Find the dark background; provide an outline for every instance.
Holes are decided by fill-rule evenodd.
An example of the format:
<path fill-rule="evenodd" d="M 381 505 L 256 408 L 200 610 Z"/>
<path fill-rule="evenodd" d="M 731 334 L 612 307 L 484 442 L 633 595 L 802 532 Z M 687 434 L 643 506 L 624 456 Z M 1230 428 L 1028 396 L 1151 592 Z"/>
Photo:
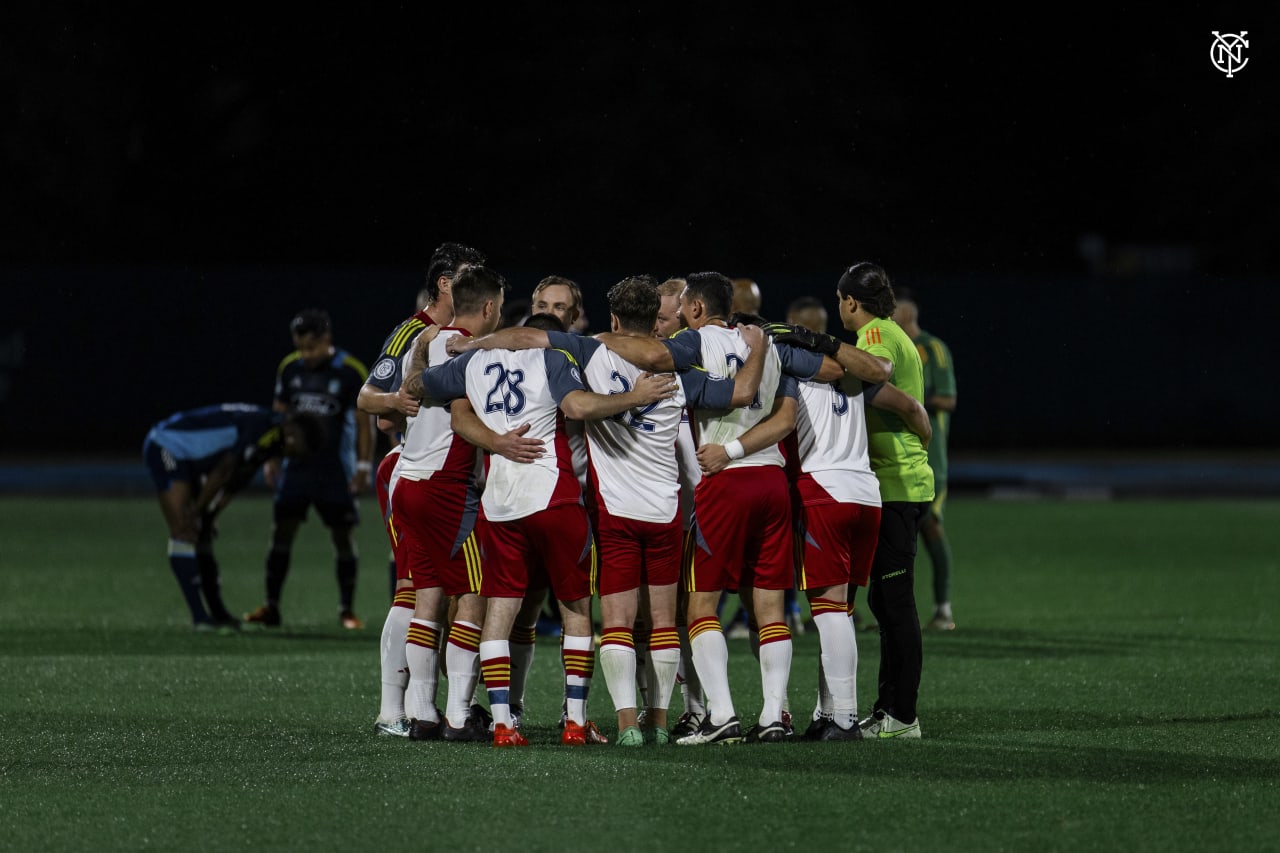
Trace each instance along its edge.
<path fill-rule="evenodd" d="M 844 266 L 874 259 L 919 295 L 924 326 L 947 340 L 957 361 L 961 402 L 952 442 L 955 449 L 1268 447 L 1280 444 L 1280 397 L 1262 378 L 1279 303 L 1280 157 L 1275 63 L 1280 27 L 1254 5 L 1208 4 L 1167 12 L 1046 6 L 1035 21 L 922 10 L 898 16 L 878 7 L 830 12 L 705 6 L 612 11 L 607 5 L 328 13 L 182 9 L 166 18 L 140 8 L 14 13 L 0 31 L 4 174 L 0 205 L 0 451 L 136 451 L 149 424 L 176 410 L 223 400 L 268 401 L 276 362 L 290 349 L 287 322 L 299 308 L 318 304 L 334 314 L 337 342 L 370 363 L 386 333 L 410 311 L 430 249 L 448 239 L 480 246 L 522 297 L 548 272 L 571 276 L 583 286 L 593 330 L 607 325 L 604 292 L 623 275 L 714 269 L 760 281 L 767 316 L 781 317 L 792 297 L 812 293 L 828 299 Z M 1229 80 L 1209 62 L 1214 31 L 1249 34 L 1248 65 Z"/>

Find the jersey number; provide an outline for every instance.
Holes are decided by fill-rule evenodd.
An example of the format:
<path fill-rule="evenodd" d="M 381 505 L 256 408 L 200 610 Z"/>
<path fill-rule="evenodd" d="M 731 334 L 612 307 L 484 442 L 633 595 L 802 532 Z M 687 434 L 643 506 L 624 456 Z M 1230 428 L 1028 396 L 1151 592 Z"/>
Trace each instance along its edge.
<path fill-rule="evenodd" d="M 654 432 L 655 424 L 651 421 L 645 420 L 645 416 L 655 409 L 658 403 L 651 403 L 642 408 L 619 413 L 610 417 L 612 420 L 625 424 L 634 429 L 644 432 Z M 613 371 L 610 378 L 621 385 L 621 390 L 611 390 L 609 394 L 629 393 L 631 386 L 627 379 L 617 371 Z"/>
<path fill-rule="evenodd" d="M 849 411 L 848 397 L 841 389 L 834 384 L 831 385 L 833 396 L 832 406 L 835 415 L 840 416 L 846 415 Z"/>
<path fill-rule="evenodd" d="M 490 413 L 503 411 L 509 416 L 517 415 L 524 409 L 526 401 L 525 394 L 520 388 L 524 378 L 523 370 L 516 369 L 507 371 L 501 363 L 491 363 L 484 370 L 485 375 L 496 374 L 495 381 L 486 398 L 485 412 Z"/>

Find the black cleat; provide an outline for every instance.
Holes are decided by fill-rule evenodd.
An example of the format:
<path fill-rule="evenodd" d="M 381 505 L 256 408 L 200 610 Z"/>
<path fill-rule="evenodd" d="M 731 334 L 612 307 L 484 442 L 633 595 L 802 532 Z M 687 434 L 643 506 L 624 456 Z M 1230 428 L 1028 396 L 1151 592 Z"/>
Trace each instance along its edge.
<path fill-rule="evenodd" d="M 703 721 L 703 716 L 692 712 L 686 711 L 681 716 L 674 727 L 670 728 L 669 732 L 670 740 L 677 741 L 681 738 L 693 734 L 698 731 Z"/>
<path fill-rule="evenodd" d="M 815 739 L 821 741 L 860 741 L 864 739 L 863 731 L 856 723 L 848 729 L 842 728 L 832 720 L 827 722 L 825 729 Z"/>
<path fill-rule="evenodd" d="M 493 717 L 488 709 L 478 703 L 474 703 L 470 705 L 469 711 L 470 717 L 479 719 L 486 730 L 489 730 L 493 721 Z M 517 706 L 512 705 L 511 708 L 513 714 L 519 713 L 516 710 Z"/>
<path fill-rule="evenodd" d="M 758 724 L 749 731 L 745 738 L 745 743 L 781 743 L 787 738 L 786 731 L 781 721 L 768 724 Z"/>
<path fill-rule="evenodd" d="M 467 719 L 463 726 L 456 728 L 451 725 L 445 717 L 440 723 L 440 736 L 442 740 L 453 742 L 467 742 L 490 743 L 492 739 L 487 726 L 479 716 L 472 714 Z"/>
<path fill-rule="evenodd" d="M 739 743 L 743 740 L 738 719 L 734 716 L 721 725 L 714 724 L 708 716 L 697 731 L 676 741 L 678 745 L 688 746 L 710 744 L 722 744 Z M 779 725 L 779 738 L 781 738 L 781 729 Z"/>
<path fill-rule="evenodd" d="M 802 736 L 802 739 L 808 741 L 816 741 L 822 739 L 822 734 L 828 726 L 834 725 L 834 720 L 821 716 L 816 719 L 812 720 Z"/>
<path fill-rule="evenodd" d="M 416 741 L 437 740 L 441 738 L 441 732 L 442 726 L 440 721 L 431 722 L 417 719 L 412 719 L 410 725 L 409 738 Z"/>

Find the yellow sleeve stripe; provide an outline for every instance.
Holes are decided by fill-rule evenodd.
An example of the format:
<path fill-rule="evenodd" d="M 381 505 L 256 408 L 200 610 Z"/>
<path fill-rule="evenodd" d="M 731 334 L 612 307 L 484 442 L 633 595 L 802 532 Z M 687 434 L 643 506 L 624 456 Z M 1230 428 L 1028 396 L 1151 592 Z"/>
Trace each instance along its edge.
<path fill-rule="evenodd" d="M 409 342 L 425 326 L 420 320 L 410 319 L 397 332 L 387 349 L 387 353 L 392 356 L 402 355 Z"/>
<path fill-rule="evenodd" d="M 576 360 L 571 353 L 565 350 L 556 348 L 555 351 L 563 354 L 575 367 L 579 366 Z"/>
<path fill-rule="evenodd" d="M 277 373 L 282 373 L 289 364 L 300 359 L 300 354 L 298 351 L 294 351 L 282 359 L 278 367 Z"/>
<path fill-rule="evenodd" d="M 947 366 L 947 358 L 946 351 L 939 340 L 930 341 L 931 347 L 934 351 L 936 361 L 939 367 L 945 369 Z"/>

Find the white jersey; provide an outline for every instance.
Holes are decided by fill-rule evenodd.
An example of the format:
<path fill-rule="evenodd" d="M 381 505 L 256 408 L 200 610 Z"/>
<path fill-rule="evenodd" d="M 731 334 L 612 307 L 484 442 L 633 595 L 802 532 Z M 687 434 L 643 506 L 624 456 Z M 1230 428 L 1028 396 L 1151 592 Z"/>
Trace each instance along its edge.
<path fill-rule="evenodd" d="M 865 399 L 861 381 L 846 374 L 836 384 L 808 381 L 799 383 L 796 431 L 797 445 L 801 472 L 808 475 L 837 502 L 881 506 L 878 482 L 870 466 L 868 451 L 868 436 L 865 419 Z"/>
<path fill-rule="evenodd" d="M 695 370 L 680 375 L 680 387 L 672 398 L 586 424 L 592 478 L 601 507 L 614 516 L 656 523 L 669 523 L 678 513 L 680 484 L 676 445 L 687 400 L 723 406 L 731 402 L 733 382 L 711 378 L 702 371 Z M 584 381 L 591 391 L 601 394 L 627 393 L 644 371 L 623 359 L 593 338 L 547 333 L 552 346 L 568 351 L 583 368 Z"/>
<path fill-rule="evenodd" d="M 450 414 L 445 405 L 421 405 L 418 415 L 407 418 L 401 455 L 393 475 L 415 480 L 429 479 L 438 472 L 445 471 L 448 479 L 463 477 L 473 480 L 477 457 L 475 448 L 453 433 Z M 428 346 L 429 362 L 432 366 L 447 363 L 451 358 L 446 349 L 447 341 L 456 336 L 466 334 L 464 330 L 446 326 Z M 412 353 L 412 348 L 403 356 L 402 373 L 407 372 Z"/>
<path fill-rule="evenodd" d="M 701 479 L 701 469 L 696 456 L 697 447 L 693 435 L 687 408 L 682 417 L 676 443 L 676 450 L 681 492 L 682 522 L 684 529 L 688 530 L 692 522 L 694 511 L 694 491 Z"/>
<path fill-rule="evenodd" d="M 781 374 L 780 359 L 774 347 L 769 344 L 757 397 L 750 405 L 740 408 L 718 409 L 694 408 L 691 421 L 699 447 L 711 444 L 724 445 L 736 440 L 771 413 Z M 737 330 L 708 324 L 697 331 L 700 345 L 700 363 L 713 376 L 732 378 L 750 355 L 750 349 Z M 783 466 L 783 455 L 775 444 L 730 463 L 727 469 L 767 465 Z M 688 334 L 687 330 L 676 335 L 677 339 Z"/>
<path fill-rule="evenodd" d="M 449 400 L 466 396 L 482 422 L 497 434 L 506 433 L 527 423 L 531 426 L 525 437 L 543 439 L 546 453 L 532 463 L 516 463 L 497 455 L 489 455 L 482 504 L 487 520 L 498 522 L 520 519 L 555 505 L 581 502 L 581 491 L 572 467 L 571 456 L 559 402 L 573 390 L 585 390 L 579 370 L 564 353 L 546 349 L 517 351 L 499 350 L 473 350 L 439 366 L 428 369 L 423 376 L 428 394 L 436 400 Z"/>

